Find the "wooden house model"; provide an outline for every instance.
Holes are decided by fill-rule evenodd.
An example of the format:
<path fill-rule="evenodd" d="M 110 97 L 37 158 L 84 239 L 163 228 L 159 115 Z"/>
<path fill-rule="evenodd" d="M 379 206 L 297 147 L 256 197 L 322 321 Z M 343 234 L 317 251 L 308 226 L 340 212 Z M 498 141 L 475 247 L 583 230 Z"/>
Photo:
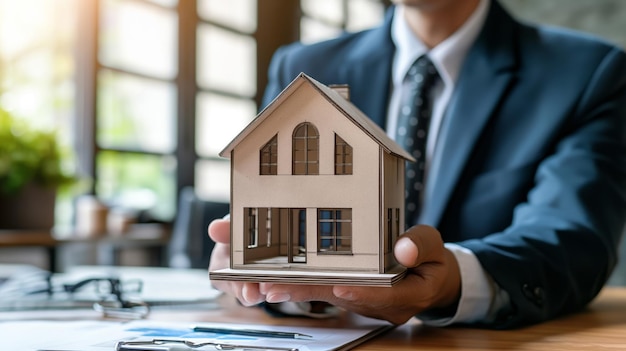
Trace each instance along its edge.
<path fill-rule="evenodd" d="M 231 159 L 231 268 L 210 272 L 210 279 L 308 284 L 333 284 L 391 286 L 403 276 L 404 270 L 393 258 L 393 244 L 404 228 L 404 185 L 405 161 L 415 161 L 404 149 L 387 136 L 385 132 L 347 99 L 347 88 L 335 89 L 324 85 L 301 72 L 219 155 Z"/>

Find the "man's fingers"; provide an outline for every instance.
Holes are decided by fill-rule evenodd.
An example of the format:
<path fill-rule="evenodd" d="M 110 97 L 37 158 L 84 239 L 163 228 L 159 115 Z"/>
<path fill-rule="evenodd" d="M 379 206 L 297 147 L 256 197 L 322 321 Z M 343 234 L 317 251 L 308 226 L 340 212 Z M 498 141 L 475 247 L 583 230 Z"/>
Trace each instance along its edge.
<path fill-rule="evenodd" d="M 230 245 L 221 243 L 216 243 L 211 254 L 210 264 L 215 265 L 214 269 L 218 269 L 225 268 L 229 266 L 230 252 Z"/>
<path fill-rule="evenodd" d="M 332 302 L 335 297 L 332 291 L 334 287 L 330 286 L 302 285 L 280 284 L 275 284 L 270 287 L 262 290 L 266 293 L 266 301 L 272 303 L 291 301 L 323 301 Z"/>
<path fill-rule="evenodd" d="M 218 219 L 213 221 L 209 224 L 208 231 L 209 237 L 216 243 L 211 254 L 209 266 L 209 271 L 212 271 L 228 267 L 230 260 L 230 219 Z M 265 300 L 265 295 L 259 291 L 259 284 L 255 283 L 245 283 L 233 281 L 212 281 L 213 287 L 234 296 L 245 306 L 253 306 Z"/>
<path fill-rule="evenodd" d="M 256 283 L 243 283 L 243 287 L 241 289 L 241 294 L 239 299 L 242 304 L 246 306 L 250 306 L 255 305 L 264 301 L 265 299 L 265 295 L 261 294 L 259 290 L 259 285 Z"/>
<path fill-rule="evenodd" d="M 398 239 L 394 247 L 394 254 L 397 261 L 404 266 L 408 268 L 416 267 L 425 262 L 437 261 L 441 261 L 442 255 L 443 244 L 440 233 L 433 227 L 423 225 L 419 225 L 411 228 Z"/>
<path fill-rule="evenodd" d="M 224 219 L 219 219 L 212 221 L 209 225 L 208 229 L 208 233 L 210 238 L 217 243 L 230 243 L 230 220 Z"/>

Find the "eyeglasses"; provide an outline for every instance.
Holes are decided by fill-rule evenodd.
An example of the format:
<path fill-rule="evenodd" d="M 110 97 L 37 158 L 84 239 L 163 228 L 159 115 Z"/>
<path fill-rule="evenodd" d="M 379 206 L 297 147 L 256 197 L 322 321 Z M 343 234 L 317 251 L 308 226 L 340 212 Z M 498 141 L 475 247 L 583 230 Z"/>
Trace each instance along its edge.
<path fill-rule="evenodd" d="M 149 313 L 149 305 L 143 301 L 130 299 L 129 296 L 140 294 L 144 285 L 140 279 L 121 280 L 111 277 L 92 277 L 80 280 L 74 283 L 64 283 L 58 284 L 53 281 L 53 273 L 42 271 L 37 271 L 6 282 L 0 287 L 0 310 L 19 310 L 50 308 L 79 308 L 91 305 L 95 310 L 100 312 L 107 317 L 132 318 L 145 318 Z"/>

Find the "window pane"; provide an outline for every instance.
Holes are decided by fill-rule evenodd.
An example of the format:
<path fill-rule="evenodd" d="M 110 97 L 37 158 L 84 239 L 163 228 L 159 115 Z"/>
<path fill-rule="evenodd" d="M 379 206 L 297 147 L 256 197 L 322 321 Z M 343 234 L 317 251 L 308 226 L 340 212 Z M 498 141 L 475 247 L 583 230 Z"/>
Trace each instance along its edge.
<path fill-rule="evenodd" d="M 230 163 L 227 161 L 218 161 L 200 160 L 196 165 L 195 184 L 196 182 L 196 191 L 199 197 L 206 200 L 228 202 L 230 199 Z"/>
<path fill-rule="evenodd" d="M 0 107 L 16 117 L 27 119 L 34 128 L 48 130 L 56 130 L 62 149 L 68 154 L 63 167 L 70 172 L 74 170 L 75 155 L 70 151 L 73 145 L 73 125 L 75 97 L 74 74 L 74 47 L 76 32 L 77 0 L 22 0 L 18 1 L 4 0 L 0 2 Z M 72 217 L 72 191 L 57 193 L 55 226 L 70 225 Z"/>
<path fill-rule="evenodd" d="M 135 1 L 113 0 L 105 0 L 102 4 L 100 31 L 99 59 L 105 65 L 164 78 L 174 78 L 177 72 L 177 21 L 176 12 L 162 9 Z"/>
<path fill-rule="evenodd" d="M 60 0 L 56 2 L 41 0 L 7 1 L 0 1 L 0 106 L 16 116 L 29 119 L 39 127 L 49 129 L 58 129 L 63 136 L 63 141 L 69 141 L 70 121 L 73 114 L 74 94 L 74 65 L 73 48 L 76 25 L 74 18 L 76 14 L 74 0 Z"/>
<path fill-rule="evenodd" d="M 535 0 L 531 1 L 511 0 L 500 1 L 504 7 L 508 9 L 518 18 L 535 22 L 563 26 L 596 34 L 612 41 L 626 48 L 626 37 L 624 33 L 624 18 L 626 18 L 626 3 L 620 0 L 582 1 L 560 0 L 545 1 Z"/>
<path fill-rule="evenodd" d="M 164 157 L 149 155 L 128 154 L 113 152 L 99 152 L 97 159 L 97 174 L 98 180 L 96 186 L 97 195 L 102 198 L 110 205 L 145 211 L 153 218 L 166 221 L 173 219 L 175 212 L 176 197 L 175 180 L 176 160 L 172 157 Z"/>
<path fill-rule="evenodd" d="M 174 7 L 178 4 L 178 0 L 147 0 L 147 1 L 163 6 L 170 7 Z"/>
<path fill-rule="evenodd" d="M 352 174 L 352 147 L 345 142 L 342 138 L 335 134 L 335 174 L 339 175 L 346 174 Z"/>
<path fill-rule="evenodd" d="M 253 248 L 258 246 L 258 217 L 256 208 L 245 208 L 243 213 L 246 213 L 246 227 L 244 231 L 248 236 L 247 243 L 248 241 L 247 248 Z"/>
<path fill-rule="evenodd" d="M 267 143 L 266 143 L 260 151 L 260 175 L 277 175 L 277 136 L 275 136 Z"/>
<path fill-rule="evenodd" d="M 256 90 L 256 42 L 252 37 L 238 34 L 210 25 L 201 25 L 198 31 L 198 58 L 197 63 L 198 83 L 202 88 L 215 89 L 244 96 L 254 97 Z"/>
<path fill-rule="evenodd" d="M 336 37 L 343 32 L 340 27 L 330 26 L 314 20 L 307 18 L 302 18 L 300 26 L 301 36 L 301 41 L 306 43 L 310 43 L 332 38 Z"/>
<path fill-rule="evenodd" d="M 337 209 L 333 210 L 321 209 L 318 212 L 318 248 L 319 252 L 351 252 L 352 242 L 352 209 Z"/>
<path fill-rule="evenodd" d="M 98 78 L 98 126 L 97 139 L 100 146 L 166 153 L 174 151 L 176 138 L 175 111 L 176 96 L 175 89 L 172 84 L 135 77 L 108 71 L 102 71 Z"/>
<path fill-rule="evenodd" d="M 379 24 L 383 20 L 385 8 L 381 2 L 373 0 L 350 0 L 348 3 L 348 12 L 346 28 L 349 31 L 356 31 L 373 27 Z"/>
<path fill-rule="evenodd" d="M 215 22 L 238 30 L 243 32 L 252 33 L 256 30 L 257 23 L 256 12 L 256 0 L 198 0 L 198 13 L 201 18 L 206 20 Z"/>
<path fill-rule="evenodd" d="M 301 0 L 301 6 L 302 10 L 307 16 L 312 17 L 336 24 L 340 26 L 344 18 L 344 14 L 343 1 L 339 0 Z"/>
<path fill-rule="evenodd" d="M 251 100 L 237 99 L 209 93 L 200 93 L 197 98 L 196 149 L 198 154 L 205 157 L 216 157 L 221 150 L 256 116 L 256 104 Z"/>

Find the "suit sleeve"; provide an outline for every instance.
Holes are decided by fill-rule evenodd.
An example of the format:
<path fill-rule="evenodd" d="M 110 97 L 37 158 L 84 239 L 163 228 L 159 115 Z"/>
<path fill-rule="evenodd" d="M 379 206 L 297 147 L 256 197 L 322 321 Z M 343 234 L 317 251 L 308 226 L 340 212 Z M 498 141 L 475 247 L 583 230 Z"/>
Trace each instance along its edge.
<path fill-rule="evenodd" d="M 526 201 L 515 208 L 512 224 L 504 231 L 484 238 L 465 241 L 459 244 L 473 251 L 494 281 L 510 295 L 511 305 L 499 313 L 498 318 L 486 327 L 509 328 L 543 321 L 581 309 L 597 295 L 609 277 L 617 261 L 617 250 L 624 227 L 626 215 L 626 56 L 621 50 L 616 49 L 608 52 L 594 73 L 577 105 L 572 107 L 573 119 L 551 155 L 541 162 L 535 175 L 534 185 Z"/>

